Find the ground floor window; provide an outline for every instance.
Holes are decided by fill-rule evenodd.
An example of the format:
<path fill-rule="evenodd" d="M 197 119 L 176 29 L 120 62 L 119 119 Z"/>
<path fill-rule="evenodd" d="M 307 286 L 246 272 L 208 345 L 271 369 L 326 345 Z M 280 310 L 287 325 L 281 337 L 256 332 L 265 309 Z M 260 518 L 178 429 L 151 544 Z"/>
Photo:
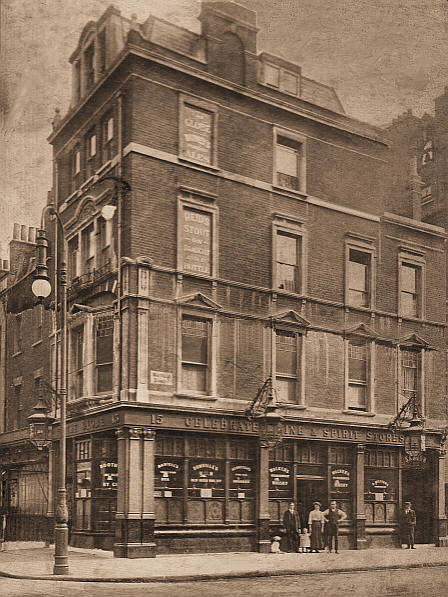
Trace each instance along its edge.
<path fill-rule="evenodd" d="M 326 508 L 331 500 L 337 500 L 339 508 L 345 511 L 349 519 L 352 517 L 353 489 L 353 450 L 351 446 L 299 440 L 297 441 L 284 441 L 271 450 L 269 468 L 269 495 L 271 520 L 274 522 L 282 520 L 283 513 L 288 507 L 289 502 L 295 502 L 302 521 L 307 521 L 309 512 L 313 509 L 313 502 L 318 501 L 322 504 L 322 509 Z"/>
<path fill-rule="evenodd" d="M 398 481 L 399 477 L 398 472 L 399 453 L 397 449 L 392 449 L 368 447 L 365 452 L 364 493 L 365 508 L 366 518 L 368 523 L 393 523 L 397 522 L 399 516 L 398 503 Z"/>
<path fill-rule="evenodd" d="M 107 435 L 83 438 L 75 441 L 74 446 L 75 465 L 74 470 L 73 488 L 74 500 L 72 516 L 73 530 L 90 530 L 108 532 L 112 531 L 115 519 L 118 481 L 117 445 L 114 437 L 105 436 Z"/>
<path fill-rule="evenodd" d="M 158 433 L 156 440 L 155 475 L 156 520 L 158 524 L 185 524 L 189 525 L 202 524 L 232 524 L 253 522 L 255 518 L 255 473 L 256 451 L 255 444 L 252 440 L 239 438 L 210 436 L 201 434 L 195 435 Z"/>

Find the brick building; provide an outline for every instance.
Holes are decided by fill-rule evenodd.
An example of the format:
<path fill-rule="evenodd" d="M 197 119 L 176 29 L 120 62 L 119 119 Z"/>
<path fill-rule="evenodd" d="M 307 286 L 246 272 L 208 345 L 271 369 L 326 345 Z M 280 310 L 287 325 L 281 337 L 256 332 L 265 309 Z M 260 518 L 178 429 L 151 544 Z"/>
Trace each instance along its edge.
<path fill-rule="evenodd" d="M 398 543 L 399 510 L 404 499 L 413 498 L 419 517 L 419 542 L 445 541 L 443 430 L 445 417 L 445 276 L 444 229 L 390 210 L 388 200 L 389 147 L 381 131 L 346 116 L 334 90 L 304 76 L 299 66 L 268 53 L 257 53 L 256 13 L 231 2 L 202 2 L 199 35 L 150 16 L 144 23 L 126 19 L 111 6 L 98 21 L 86 24 L 71 60 L 73 71 L 72 107 L 50 135 L 56 168 L 54 193 L 68 243 L 70 322 L 68 456 L 72 545 L 113 548 L 116 557 L 135 557 L 183 551 L 267 551 L 289 501 L 296 501 L 304 518 L 316 498 L 325 505 L 334 498 L 349 515 L 341 530 L 343 546 L 354 549 Z M 419 469 L 411 468 L 405 448 L 406 433 L 389 427 L 402 406 L 415 394 L 425 417 L 426 459 Z"/>
<path fill-rule="evenodd" d="M 7 541 L 28 540 L 48 540 L 51 530 L 47 528 L 47 519 L 52 519 L 51 478 L 48 468 L 48 454 L 37 450 L 29 441 L 28 419 L 40 395 L 45 399 L 49 412 L 55 413 L 55 403 L 50 380 L 49 339 L 53 323 L 50 311 L 29 296 L 33 277 L 36 248 L 36 229 L 23 225 L 15 224 L 12 239 L 9 245 L 9 260 L 3 259 L 0 274 L 0 472 L 1 478 L 0 513 L 3 517 L 0 538 Z"/>

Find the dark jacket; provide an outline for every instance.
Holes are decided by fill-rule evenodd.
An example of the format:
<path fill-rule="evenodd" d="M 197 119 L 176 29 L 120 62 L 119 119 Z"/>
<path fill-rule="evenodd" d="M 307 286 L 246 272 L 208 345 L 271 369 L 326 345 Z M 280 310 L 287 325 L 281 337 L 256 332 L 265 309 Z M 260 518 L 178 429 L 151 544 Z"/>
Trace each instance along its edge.
<path fill-rule="evenodd" d="M 290 533 L 297 532 L 301 529 L 301 526 L 299 514 L 295 511 L 291 513 L 288 509 L 284 514 L 283 519 L 283 525 L 286 531 Z"/>
<path fill-rule="evenodd" d="M 406 510 L 403 510 L 402 515 L 402 520 L 403 524 L 410 525 L 415 525 L 416 523 L 416 515 L 414 510 L 410 509 L 407 513 Z"/>

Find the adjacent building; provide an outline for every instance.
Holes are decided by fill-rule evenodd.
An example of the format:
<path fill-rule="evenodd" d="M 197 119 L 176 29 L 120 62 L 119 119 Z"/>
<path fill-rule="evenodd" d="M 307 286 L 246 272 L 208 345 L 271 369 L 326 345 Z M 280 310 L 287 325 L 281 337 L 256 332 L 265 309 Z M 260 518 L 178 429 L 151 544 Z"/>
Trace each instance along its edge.
<path fill-rule="evenodd" d="M 446 543 L 444 432 L 446 422 L 445 399 L 445 232 L 443 227 L 395 210 L 389 199 L 390 147 L 384 132 L 347 116 L 333 88 L 307 78 L 299 66 L 275 55 L 257 52 L 256 13 L 232 2 L 202 2 L 200 35 L 151 16 L 142 24 L 110 7 L 98 21 L 86 24 L 72 57 L 73 97 L 69 113 L 55 121 L 51 137 L 55 167 L 53 196 L 64 225 L 69 265 L 69 417 L 68 483 L 71 506 L 71 544 L 112 549 L 117 557 L 145 557 L 183 551 L 268 551 L 289 502 L 295 500 L 305 521 L 312 502 L 336 499 L 349 517 L 340 530 L 344 548 L 399 545 L 399 512 L 404 499 L 413 499 L 419 520 L 418 541 Z M 425 420 L 416 459 L 400 421 L 399 410 L 411 400 Z M 57 333 L 50 337 L 51 373 L 57 385 Z"/>

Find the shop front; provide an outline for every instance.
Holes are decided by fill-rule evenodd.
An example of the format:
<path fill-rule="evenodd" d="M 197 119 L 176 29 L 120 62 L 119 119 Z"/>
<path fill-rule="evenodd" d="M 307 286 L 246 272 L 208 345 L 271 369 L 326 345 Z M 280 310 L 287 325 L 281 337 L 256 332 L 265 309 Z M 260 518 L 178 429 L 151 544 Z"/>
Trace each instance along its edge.
<path fill-rule="evenodd" d="M 269 551 L 271 537 L 280 531 L 283 514 L 292 500 L 296 503 L 303 522 L 307 520 L 314 501 L 319 501 L 325 509 L 333 499 L 348 516 L 341 526 L 341 548 L 348 549 L 400 545 L 400 511 L 403 500 L 414 501 L 419 521 L 417 537 L 421 542 L 438 542 L 445 535 L 443 455 L 437 448 L 438 437 L 428 435 L 424 463 L 420 469 L 410 467 L 404 455 L 404 436 L 382 429 L 319 423 L 289 421 L 273 416 L 253 420 L 240 416 L 212 415 L 142 407 L 118 406 L 107 411 L 67 423 L 71 442 L 69 476 L 69 491 L 71 495 L 71 545 L 113 549 L 116 557 L 150 557 L 162 553 L 230 551 Z"/>

